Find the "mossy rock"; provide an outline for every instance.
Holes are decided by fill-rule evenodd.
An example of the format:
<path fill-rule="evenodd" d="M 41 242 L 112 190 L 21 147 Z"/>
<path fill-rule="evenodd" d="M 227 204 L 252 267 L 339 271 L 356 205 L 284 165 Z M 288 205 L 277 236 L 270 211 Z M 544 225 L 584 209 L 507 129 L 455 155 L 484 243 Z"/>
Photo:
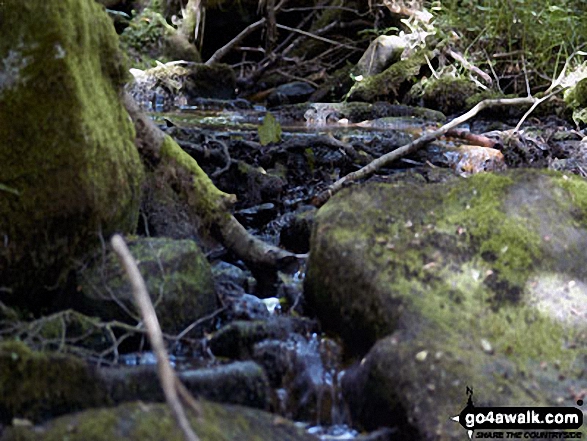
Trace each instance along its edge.
<path fill-rule="evenodd" d="M 207 259 L 194 241 L 188 240 L 175 240 L 163 238 L 138 238 L 129 242 L 129 250 L 137 262 L 156 310 L 161 327 L 167 333 L 178 333 L 194 321 L 214 311 L 216 307 L 216 298 L 211 270 Z M 85 299 L 75 306 L 85 312 L 99 316 L 104 320 L 136 321 L 139 315 L 134 306 L 131 287 L 127 276 L 118 259 L 112 252 L 103 259 L 99 259 L 90 266 L 79 271 L 80 286 Z M 134 310 L 134 314 L 126 313 Z"/>
<path fill-rule="evenodd" d="M 0 270 L 3 287 L 12 289 L 13 297 L 5 296 L 5 302 L 40 305 L 46 300 L 35 295 L 41 287 L 59 285 L 67 271 L 88 249 L 100 244 L 99 235 L 107 236 L 116 231 L 129 232 L 136 227 L 143 174 L 141 161 L 134 143 L 134 128 L 119 98 L 119 92 L 128 75 L 125 61 L 118 49 L 118 40 L 110 20 L 101 6 L 90 0 L 49 0 L 41 3 L 8 2 L 2 6 L 2 22 L 12 24 L 5 31 L 0 42 L 0 57 L 4 66 L 0 76 L 0 232 L 4 245 L 0 250 Z"/>
<path fill-rule="evenodd" d="M 384 101 L 401 101 L 402 97 L 409 91 L 418 78 L 422 67 L 427 65 L 425 52 L 418 52 L 407 59 L 396 62 L 390 67 L 381 73 L 365 78 L 361 81 L 355 83 L 348 94 L 348 100 L 369 102 Z"/>
<path fill-rule="evenodd" d="M 465 385 L 475 387 L 475 405 L 575 405 L 567 391 L 586 388 L 587 382 L 582 374 L 586 352 L 587 325 L 582 318 L 587 314 L 587 268 L 584 264 L 587 254 L 587 183 L 578 177 L 537 170 L 517 170 L 496 174 L 482 173 L 469 178 L 431 185 L 399 184 L 371 184 L 342 191 L 317 212 L 306 281 L 306 297 L 327 329 L 338 332 L 356 355 L 368 354 L 359 369 L 358 379 L 347 387 L 349 395 L 363 398 L 354 400 L 353 413 L 367 426 L 383 423 L 374 415 L 393 415 L 417 428 L 422 438 L 453 439 L 462 435 L 462 428 L 448 419 L 466 405 Z"/>
<path fill-rule="evenodd" d="M 155 67 L 157 61 L 163 63 L 176 60 L 183 60 L 198 63 L 201 59 L 198 49 L 184 37 L 171 25 L 167 22 L 161 11 L 164 7 L 157 7 L 153 4 L 145 8 L 130 21 L 129 25 L 122 33 L 120 37 L 121 46 L 129 56 L 133 66 L 142 69 Z"/>
<path fill-rule="evenodd" d="M 85 362 L 71 355 L 52 354 L 32 351 L 25 345 L 19 342 L 5 341 L 0 344 L 0 412 L 0 421 L 7 424 L 14 418 L 28 419 L 33 422 L 40 422 L 49 418 L 95 406 L 106 405 L 110 402 L 100 383 L 95 380 L 95 374 Z"/>
<path fill-rule="evenodd" d="M 583 78 L 582 80 L 578 81 L 576 85 L 565 91 L 564 99 L 568 106 L 573 109 L 573 118 L 576 123 L 580 123 L 587 124 L 587 78 Z"/>
<path fill-rule="evenodd" d="M 23 428 L 8 428 L 0 439 L 2 441 L 61 441 L 66 439 L 70 441 L 181 441 L 185 439 L 172 417 L 167 404 L 150 404 L 139 402 L 121 405 L 115 408 L 94 409 L 57 419 L 40 428 L 33 429 Z M 202 415 L 198 418 L 194 417 L 191 410 L 186 411 L 189 416 L 192 428 L 201 441 L 265 441 L 269 440 L 292 441 L 318 441 L 315 437 L 306 433 L 292 423 L 280 417 L 262 411 L 234 405 L 222 405 L 201 401 Z"/>
<path fill-rule="evenodd" d="M 247 359 L 251 358 L 254 351 L 254 345 L 259 342 L 269 339 L 274 340 L 286 340 L 292 333 L 305 334 L 318 331 L 318 327 L 316 322 L 305 318 L 283 317 L 273 317 L 267 320 L 259 320 L 249 321 L 237 320 L 223 327 L 212 335 L 209 340 L 209 345 L 214 355 L 234 358 L 239 359 Z"/>
<path fill-rule="evenodd" d="M 466 110 L 469 105 L 471 107 L 481 100 L 474 96 L 477 92 L 477 86 L 469 79 L 446 76 L 437 79 L 431 78 L 421 82 L 410 91 L 410 102 L 419 102 L 426 107 L 438 110 L 447 115 L 451 115 Z M 497 98 L 500 96 L 491 96 L 491 98 Z"/>

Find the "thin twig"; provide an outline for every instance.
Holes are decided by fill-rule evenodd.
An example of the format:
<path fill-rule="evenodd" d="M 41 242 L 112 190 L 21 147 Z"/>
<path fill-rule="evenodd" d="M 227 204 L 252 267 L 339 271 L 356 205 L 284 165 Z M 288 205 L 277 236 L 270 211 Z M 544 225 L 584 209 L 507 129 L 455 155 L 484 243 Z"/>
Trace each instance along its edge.
<path fill-rule="evenodd" d="M 346 184 L 369 176 L 381 168 L 397 159 L 412 153 L 416 151 L 428 143 L 443 135 L 448 131 L 465 122 L 476 115 L 482 110 L 491 107 L 503 105 L 517 105 L 534 104 L 537 99 L 530 97 L 526 98 L 496 99 L 483 100 L 466 113 L 456 118 L 434 131 L 428 133 L 405 145 L 374 160 L 362 168 L 343 177 L 331 185 L 324 191 L 314 198 L 313 204 L 317 206 L 321 206 L 333 195 L 343 188 Z"/>
<path fill-rule="evenodd" d="M 229 51 L 247 36 L 251 33 L 265 24 L 267 18 L 263 18 L 248 26 L 230 41 L 222 47 L 217 50 L 205 63 L 205 65 L 210 65 L 220 61 Z"/>
<path fill-rule="evenodd" d="M 134 298 L 141 313 L 153 351 L 157 359 L 158 374 L 168 404 L 177 423 L 183 434 L 186 441 L 199 441 L 198 437 L 193 431 L 178 397 L 176 382 L 178 381 L 168 359 L 160 326 L 152 303 L 148 294 L 144 280 L 140 273 L 139 269 L 126 244 L 120 235 L 114 235 L 111 239 L 111 245 L 118 256 L 131 282 Z"/>
<path fill-rule="evenodd" d="M 280 24 L 276 24 L 276 27 L 282 29 L 301 34 L 311 38 L 331 44 L 338 46 L 347 48 L 353 50 L 358 50 L 357 47 L 338 42 L 327 38 L 316 35 L 315 34 L 298 29 L 292 28 L 288 26 Z"/>
<path fill-rule="evenodd" d="M 235 37 L 225 45 L 217 50 L 206 62 L 205 64 L 208 65 L 218 62 L 231 50 L 247 36 L 254 31 L 262 26 L 267 22 L 267 18 L 261 18 L 261 19 L 249 25 L 244 29 Z M 284 5 L 287 0 L 283 0 L 274 8 L 275 12 L 279 11 Z"/>

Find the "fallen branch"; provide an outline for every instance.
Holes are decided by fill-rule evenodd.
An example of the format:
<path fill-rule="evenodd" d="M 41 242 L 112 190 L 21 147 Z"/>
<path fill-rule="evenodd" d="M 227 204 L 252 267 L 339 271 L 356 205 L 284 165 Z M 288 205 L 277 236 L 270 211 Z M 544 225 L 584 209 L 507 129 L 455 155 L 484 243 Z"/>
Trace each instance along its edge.
<path fill-rule="evenodd" d="M 428 143 L 436 139 L 445 134 L 450 130 L 465 122 L 476 115 L 483 109 L 499 106 L 520 105 L 533 105 L 537 100 L 529 96 L 528 98 L 495 99 L 483 100 L 466 113 L 456 118 L 434 131 L 430 132 L 403 146 L 376 159 L 360 169 L 345 176 L 335 182 L 313 199 L 312 204 L 318 207 L 322 206 L 330 197 L 339 191 L 346 185 L 352 182 L 369 176 L 384 166 L 400 158 L 408 155 L 418 150 Z"/>
<path fill-rule="evenodd" d="M 183 434 L 186 441 L 199 441 L 198 437 L 193 431 L 178 396 L 178 381 L 169 362 L 160 326 L 144 282 L 137 265 L 122 237 L 118 235 L 114 235 L 111 240 L 111 245 L 118 256 L 131 282 L 134 299 L 141 314 L 151 345 L 152 349 L 156 356 L 159 379 L 167 402 L 176 421 Z M 181 388 L 181 394 L 185 394 L 185 389 Z M 194 403 L 193 398 L 189 402 Z"/>
<path fill-rule="evenodd" d="M 495 148 L 499 142 L 490 138 L 486 136 L 472 133 L 468 130 L 454 128 L 447 131 L 446 136 L 453 137 L 465 140 L 468 143 L 472 145 L 489 148 Z"/>
<path fill-rule="evenodd" d="M 493 84 L 492 78 L 486 73 L 476 66 L 467 61 L 465 57 L 460 53 L 450 49 L 448 53 L 454 60 L 459 62 L 466 69 L 474 73 L 482 78 L 489 85 Z"/>

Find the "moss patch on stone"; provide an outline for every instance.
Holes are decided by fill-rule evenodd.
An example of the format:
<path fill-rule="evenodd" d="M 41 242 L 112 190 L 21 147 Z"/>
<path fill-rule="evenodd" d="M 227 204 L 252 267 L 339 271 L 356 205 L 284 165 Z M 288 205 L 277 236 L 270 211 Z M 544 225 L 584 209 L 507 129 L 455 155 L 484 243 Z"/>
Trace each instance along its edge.
<path fill-rule="evenodd" d="M 172 334 L 179 332 L 195 320 L 213 312 L 216 307 L 216 298 L 211 271 L 205 256 L 196 243 L 190 240 L 176 240 L 161 238 L 141 238 L 129 241 L 129 248 L 145 280 L 147 289 L 155 307 L 163 331 Z M 89 313 L 100 316 L 104 320 L 118 320 L 136 322 L 126 311 L 134 311 L 134 318 L 140 317 L 135 307 L 130 284 L 126 273 L 115 255 L 111 252 L 103 259 L 98 259 L 92 266 L 81 271 L 80 284 L 88 299 L 80 306 Z"/>
<path fill-rule="evenodd" d="M 13 418 L 25 418 L 35 422 L 43 421 L 49 418 L 91 407 L 108 404 L 107 396 L 86 363 L 79 359 L 68 355 L 49 354 L 31 351 L 25 344 L 15 341 L 0 342 L 0 419 L 4 423 L 10 422 Z"/>
<path fill-rule="evenodd" d="M 175 60 L 182 60 L 196 62 L 202 61 L 200 55 L 196 47 L 190 43 L 178 33 L 177 29 L 168 23 L 163 15 L 164 6 L 157 5 L 161 2 L 153 2 L 132 19 L 129 25 L 123 32 L 120 37 L 121 46 L 129 56 L 134 67 L 144 69 L 155 67 L 157 61 L 164 63 Z"/>
<path fill-rule="evenodd" d="M 221 191 L 215 186 L 207 175 L 191 157 L 184 150 L 183 151 L 171 137 L 166 136 L 162 144 L 160 152 L 162 161 L 168 161 L 170 168 L 169 172 L 173 173 L 174 164 L 178 164 L 181 168 L 190 172 L 187 179 L 191 179 L 191 188 L 189 194 L 186 195 L 188 204 L 198 213 L 200 214 L 205 225 L 212 225 L 216 217 L 227 215 L 225 208 L 226 204 L 230 204 L 233 200 L 231 196 Z M 165 167 L 162 163 L 160 166 Z"/>
<path fill-rule="evenodd" d="M 528 404 L 553 405 L 568 384 L 548 387 L 534 386 L 555 382 L 558 376 L 573 378 L 581 373 L 581 361 L 587 356 L 587 325 L 573 318 L 572 310 L 583 317 L 587 295 L 587 271 L 584 265 L 587 242 L 587 218 L 585 214 L 586 182 L 578 177 L 535 170 L 516 170 L 498 174 L 483 174 L 438 185 L 389 184 L 370 184 L 343 191 L 320 209 L 316 217 L 306 284 L 307 298 L 326 327 L 341 334 L 352 351 L 362 355 L 378 340 L 387 336 L 384 353 L 379 352 L 371 368 L 386 378 L 388 405 L 394 407 L 397 399 L 410 409 L 429 409 L 411 417 L 429 419 L 432 412 L 441 420 L 451 404 L 446 397 L 459 398 L 465 383 L 481 389 L 486 402 L 503 405 Z M 548 375 L 536 371 L 536 365 L 555 367 Z M 431 399 L 423 395 L 428 383 L 435 392 Z M 380 367 L 389 363 L 394 368 L 386 371 Z M 434 431 L 432 422 L 427 430 Z"/>
<path fill-rule="evenodd" d="M 65 439 L 72 441 L 182 441 L 184 437 L 171 415 L 168 406 L 164 404 L 151 404 L 138 402 L 126 404 L 113 409 L 96 409 L 58 419 L 45 426 L 42 430 L 33 431 L 25 428 L 11 428 L 2 436 L 2 441 L 22 441 L 26 440 L 61 441 Z M 306 433 L 289 421 L 265 412 L 240 406 L 220 405 L 202 401 L 202 415 L 199 419 L 192 415 L 191 411 L 187 411 L 193 430 L 202 441 L 231 441 L 236 440 L 259 441 L 273 440 L 288 441 L 316 441 L 316 438 Z"/>
<path fill-rule="evenodd" d="M 99 241 L 98 233 L 107 236 L 115 231 L 131 231 L 136 227 L 142 177 L 142 166 L 134 142 L 134 129 L 119 99 L 119 92 L 128 75 L 125 59 L 118 50 L 118 40 L 110 20 L 101 6 L 92 1 L 53 0 L 35 4 L 9 3 L 2 7 L 2 20 L 11 24 L 0 42 L 0 57 L 5 68 L 0 75 L 0 183 L 15 192 L 3 192 L 0 201 L 0 233 L 7 245 L 0 250 L 0 271 L 4 275 L 2 284 L 15 287 L 15 293 L 32 292 L 41 285 L 53 286 L 60 281 L 72 262 Z"/>
<path fill-rule="evenodd" d="M 372 102 L 380 100 L 387 100 L 392 102 L 399 99 L 410 89 L 417 79 L 421 69 L 426 63 L 426 53 L 420 52 L 407 59 L 399 61 L 381 73 L 364 79 L 353 86 L 348 94 L 348 100 Z"/>

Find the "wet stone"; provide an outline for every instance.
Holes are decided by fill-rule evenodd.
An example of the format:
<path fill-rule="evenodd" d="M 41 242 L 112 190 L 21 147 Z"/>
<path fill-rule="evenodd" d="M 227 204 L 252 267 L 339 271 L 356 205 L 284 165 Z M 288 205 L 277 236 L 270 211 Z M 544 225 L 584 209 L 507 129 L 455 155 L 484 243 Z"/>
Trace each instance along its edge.
<path fill-rule="evenodd" d="M 235 321 L 222 328 L 213 334 L 209 341 L 209 347 L 215 356 L 223 356 L 235 359 L 248 359 L 252 357 L 254 344 L 266 339 L 271 339 L 286 340 L 293 333 L 307 334 L 318 331 L 318 325 L 315 321 L 305 318 L 296 318 L 279 316 L 263 321 Z"/>

